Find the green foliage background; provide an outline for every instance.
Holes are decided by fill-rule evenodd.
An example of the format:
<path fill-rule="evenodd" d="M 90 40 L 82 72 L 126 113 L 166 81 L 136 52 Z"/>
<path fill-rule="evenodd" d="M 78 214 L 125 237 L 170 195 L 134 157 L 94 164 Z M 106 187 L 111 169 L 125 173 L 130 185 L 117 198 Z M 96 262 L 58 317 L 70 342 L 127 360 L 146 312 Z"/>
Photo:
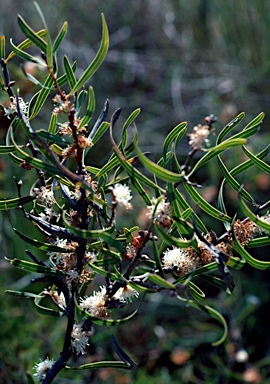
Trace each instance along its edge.
<path fill-rule="evenodd" d="M 137 122 L 141 149 L 159 157 L 165 135 L 180 121 L 188 121 L 190 129 L 211 112 L 218 116 L 217 132 L 232 118 L 244 110 L 249 121 L 262 111 L 267 114 L 260 134 L 251 143 L 253 153 L 257 153 L 269 139 L 268 126 L 270 118 L 269 97 L 270 54 L 268 40 L 270 29 L 270 2 L 195 0 L 125 0 L 105 1 L 67 0 L 59 2 L 48 0 L 41 6 L 53 36 L 64 20 L 69 22 L 69 32 L 61 53 L 77 60 L 83 70 L 92 59 L 99 43 L 101 30 L 100 13 L 104 12 L 110 31 L 110 49 L 104 63 L 91 82 L 95 90 L 97 102 L 96 115 L 100 111 L 106 98 L 110 99 L 110 112 L 121 106 L 124 120 L 134 108 L 141 107 L 142 112 Z M 140 315 L 132 322 L 125 325 L 115 332 L 122 346 L 143 368 L 136 374 L 111 371 L 87 372 L 71 378 L 77 383 L 128 383 L 133 376 L 135 384 L 153 380 L 158 383 L 230 383 L 244 382 L 242 374 L 244 367 L 231 365 L 228 347 L 213 348 L 209 343 L 215 340 L 219 327 L 205 316 L 192 309 L 181 306 L 167 296 L 157 295 L 140 309 Z M 4 383 L 27 383 L 24 371 L 30 370 L 36 361 L 52 351 L 58 354 L 65 326 L 63 319 L 49 319 L 34 312 L 32 303 L 3 295 L 4 289 L 22 289 L 27 287 L 30 278 L 3 261 L 3 255 L 21 257 L 26 246 L 14 233 L 9 222 L 26 233 L 28 223 L 16 220 L 17 212 L 1 215 L 1 317 L 0 340 L 0 376 Z M 212 298 L 208 302 L 222 312 L 229 322 L 231 333 L 238 331 L 242 334 L 243 347 L 250 353 L 250 367 L 259 367 L 263 383 L 270 382 L 267 367 L 269 363 L 269 271 L 257 271 L 246 266 L 242 272 L 233 271 L 237 287 L 232 297 L 219 294 L 207 286 L 203 287 Z M 41 27 L 31 1 L 1 0 L 0 33 L 12 37 L 15 44 L 23 38 L 16 21 L 18 12 L 37 30 Z M 111 358 L 111 330 L 100 327 L 92 338 L 91 359 Z M 211 162 L 198 177 L 208 201 L 215 203 L 221 176 Z M 251 171 L 244 186 L 261 201 L 267 201 L 270 189 L 269 177 Z M 1 159 L 1 198 L 16 192 L 9 175 L 20 176 L 11 164 Z M 27 101 L 35 87 L 25 80 L 20 68 L 14 65 L 12 77 L 21 79 L 17 84 Z M 108 135 L 95 154 L 96 164 L 105 163 L 111 148 Z M 183 139 L 178 150 L 180 162 L 189 150 Z M 236 210 L 235 193 L 229 196 L 231 213 Z M 237 149 L 227 162 L 237 165 Z M 40 118 L 40 128 L 49 118 L 44 111 Z M 4 136 L 5 128 L 0 117 L 0 136 Z M 58 380 L 59 384 L 71 382 L 65 373 L 66 380 Z M 262 259 L 268 255 L 259 254 Z"/>

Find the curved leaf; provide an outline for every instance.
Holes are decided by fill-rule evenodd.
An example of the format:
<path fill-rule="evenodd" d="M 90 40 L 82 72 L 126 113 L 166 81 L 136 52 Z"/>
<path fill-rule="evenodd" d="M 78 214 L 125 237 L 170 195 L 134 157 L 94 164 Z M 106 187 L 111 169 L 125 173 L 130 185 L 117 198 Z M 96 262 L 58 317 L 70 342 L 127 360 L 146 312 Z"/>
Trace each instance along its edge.
<path fill-rule="evenodd" d="M 31 46 L 33 43 L 30 39 L 26 39 L 17 46 L 18 49 L 23 50 L 24 50 Z M 36 33 L 40 38 L 44 38 L 46 35 L 46 31 L 44 28 Z M 8 56 L 5 61 L 7 62 L 11 59 L 17 54 L 13 51 Z"/>
<path fill-rule="evenodd" d="M 233 242 L 235 247 L 237 251 L 247 262 L 249 264 L 255 268 L 257 269 L 264 270 L 269 269 L 270 267 L 270 261 L 268 262 L 258 260 L 251 256 L 242 246 L 238 241 L 236 237 L 233 229 L 232 228 L 233 234 Z"/>
<path fill-rule="evenodd" d="M 217 138 L 216 145 L 220 144 L 223 138 L 237 125 L 242 121 L 245 116 L 245 114 L 246 113 L 242 112 L 239 114 L 225 126 L 219 134 Z"/>
<path fill-rule="evenodd" d="M 262 160 L 256 156 L 251 153 L 245 146 L 243 146 L 243 150 L 248 157 L 250 158 L 253 163 L 257 165 L 260 169 L 269 174 L 270 172 L 270 166 Z"/>
<path fill-rule="evenodd" d="M 199 205 L 199 207 L 211 216 L 214 217 L 219 220 L 227 222 L 231 222 L 232 220 L 230 217 L 222 212 L 215 208 L 206 201 L 197 191 L 193 186 L 187 183 L 184 183 L 184 187 L 185 187 L 188 193 L 195 203 Z"/>
<path fill-rule="evenodd" d="M 144 155 L 137 145 L 135 145 L 135 149 L 140 161 L 144 165 L 155 175 L 160 179 L 164 181 L 176 183 L 182 181 L 184 176 L 184 174 L 177 174 L 162 167 L 158 165 L 149 159 L 148 158 L 148 157 Z"/>
<path fill-rule="evenodd" d="M 194 239 L 189 240 L 185 240 L 177 238 L 165 232 L 157 225 L 155 225 L 155 228 L 158 235 L 163 241 L 169 245 L 173 245 L 179 248 L 183 248 L 185 249 L 193 245 L 194 241 Z"/>
<path fill-rule="evenodd" d="M 237 138 L 233 139 L 229 139 L 208 150 L 206 154 L 198 161 L 191 171 L 187 176 L 187 178 L 191 178 L 189 177 L 202 166 L 214 157 L 223 152 L 235 146 L 243 145 L 247 143 L 246 139 L 240 138 Z"/>
<path fill-rule="evenodd" d="M 75 93 L 81 88 L 85 85 L 85 84 L 96 71 L 99 67 L 103 61 L 106 56 L 108 50 L 109 44 L 109 34 L 108 29 L 105 18 L 103 14 L 101 14 L 102 20 L 102 39 L 99 50 L 98 51 L 95 57 L 91 63 L 83 74 L 77 82 L 71 91 L 68 95 L 68 97 L 72 96 Z"/>
<path fill-rule="evenodd" d="M 47 45 L 45 41 L 30 27 L 20 15 L 18 15 L 18 23 L 22 31 L 25 35 L 27 37 L 42 51 L 45 52 L 47 51 Z"/>
<path fill-rule="evenodd" d="M 69 24 L 65 21 L 62 26 L 54 42 L 53 47 L 53 53 L 56 53 L 61 43 L 65 37 L 67 32 L 68 25 Z"/>
<path fill-rule="evenodd" d="M 51 309 L 52 308 L 45 307 L 41 305 L 40 304 L 41 300 L 46 297 L 43 295 L 39 295 L 38 297 L 34 299 L 34 303 L 38 312 L 44 315 L 47 315 L 56 317 L 60 317 L 64 316 L 64 312 L 59 311 Z"/>
<path fill-rule="evenodd" d="M 222 315 L 217 311 L 211 307 L 207 305 L 203 305 L 192 300 L 188 300 L 183 298 L 179 296 L 177 296 L 178 299 L 185 302 L 189 305 L 195 308 L 203 311 L 207 313 L 212 317 L 214 318 L 223 325 L 223 334 L 219 340 L 211 344 L 214 346 L 217 346 L 223 343 L 225 340 L 228 334 L 228 327 L 226 321 Z"/>
<path fill-rule="evenodd" d="M 175 127 L 172 130 L 167 136 L 164 142 L 163 149 L 163 155 L 164 163 L 166 163 L 166 156 L 169 147 L 175 138 L 178 137 L 179 140 L 183 137 L 186 132 L 187 128 L 187 122 L 182 122 Z"/>
<path fill-rule="evenodd" d="M 47 275 L 64 276 L 65 276 L 65 274 L 59 270 L 58 270 L 41 265 L 40 265 L 23 260 L 21 260 L 16 258 L 12 259 L 8 259 L 7 257 L 4 258 L 11 264 L 15 266 L 20 269 L 31 272 L 39 273 Z"/>
<path fill-rule="evenodd" d="M 33 238 L 27 236 L 22 233 L 15 228 L 13 228 L 14 232 L 21 238 L 28 243 L 36 247 L 41 250 L 43 250 L 47 252 L 68 253 L 70 253 L 70 250 L 66 248 L 56 246 L 49 243 L 45 243 L 37 240 Z"/>

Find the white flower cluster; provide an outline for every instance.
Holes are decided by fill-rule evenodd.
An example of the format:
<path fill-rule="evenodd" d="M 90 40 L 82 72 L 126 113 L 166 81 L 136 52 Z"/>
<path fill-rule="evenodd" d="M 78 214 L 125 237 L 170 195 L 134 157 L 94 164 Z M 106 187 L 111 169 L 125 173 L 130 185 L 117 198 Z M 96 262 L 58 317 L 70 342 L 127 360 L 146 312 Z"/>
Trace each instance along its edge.
<path fill-rule="evenodd" d="M 164 255 L 162 259 L 163 263 L 163 267 L 171 269 L 176 268 L 178 273 L 182 275 L 192 272 L 196 267 L 196 262 L 194 258 L 190 256 L 188 250 L 184 249 L 177 248 L 174 245 L 172 249 L 167 249 L 164 253 Z"/>
<path fill-rule="evenodd" d="M 44 212 L 39 213 L 39 215 L 44 221 L 48 221 L 49 222 L 54 218 L 59 219 L 60 215 L 56 213 L 53 206 L 55 201 L 52 191 L 43 186 L 39 189 L 40 188 L 35 188 L 33 189 L 33 193 L 36 198 L 37 202 L 41 205 L 44 206 Z"/>
<path fill-rule="evenodd" d="M 8 108 L 3 109 L 5 110 L 5 117 L 6 115 L 8 119 L 11 119 L 10 115 L 14 115 L 13 114 L 18 112 L 17 109 L 17 102 L 16 98 L 12 97 L 10 99 L 10 103 L 8 107 Z M 28 103 L 25 103 L 23 99 L 20 97 L 19 96 L 18 101 L 20 110 L 23 114 L 27 114 L 28 107 Z"/>
<path fill-rule="evenodd" d="M 51 360 L 47 357 L 44 361 L 40 360 L 40 362 L 35 364 L 34 368 L 32 368 L 36 370 L 36 373 L 33 375 L 35 376 L 40 380 L 44 379 L 47 372 L 50 370 L 54 363 L 54 361 L 53 359 Z"/>
<path fill-rule="evenodd" d="M 107 291 L 105 286 L 104 286 L 97 292 L 93 291 L 93 295 L 85 297 L 86 298 L 80 298 L 80 304 L 79 304 L 82 309 L 86 311 L 90 314 L 96 317 L 103 318 L 107 318 L 109 315 L 107 308 L 105 307 L 105 303 L 108 297 L 107 295 Z"/>
<path fill-rule="evenodd" d="M 118 184 L 115 184 L 112 190 L 112 192 L 114 196 L 116 201 L 120 206 L 124 206 L 127 209 L 131 209 L 132 207 L 130 201 L 132 198 L 131 191 L 127 185 L 125 185 L 117 183 Z"/>
<path fill-rule="evenodd" d="M 90 345 L 89 344 L 88 341 L 89 341 L 89 337 L 91 334 L 91 332 L 89 331 L 83 331 L 81 325 L 74 324 L 73 326 L 73 330 L 71 335 L 73 340 L 72 341 L 72 349 L 75 350 L 77 355 L 81 354 L 85 354 L 85 348 Z"/>
<path fill-rule="evenodd" d="M 189 144 L 192 148 L 198 150 L 202 150 L 203 148 L 203 144 L 208 144 L 208 135 L 210 134 L 209 127 L 210 126 L 204 125 L 198 124 L 198 125 L 194 127 L 192 133 L 187 135 L 190 137 Z"/>

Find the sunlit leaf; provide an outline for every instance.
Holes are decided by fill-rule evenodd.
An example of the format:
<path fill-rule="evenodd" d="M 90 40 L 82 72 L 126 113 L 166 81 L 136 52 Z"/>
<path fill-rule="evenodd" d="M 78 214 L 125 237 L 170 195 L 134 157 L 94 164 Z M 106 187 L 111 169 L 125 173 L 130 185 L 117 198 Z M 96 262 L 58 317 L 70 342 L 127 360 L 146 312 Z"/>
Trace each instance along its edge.
<path fill-rule="evenodd" d="M 25 35 L 27 37 L 43 52 L 46 52 L 47 50 L 47 45 L 45 41 L 30 27 L 20 15 L 18 15 L 18 23 L 22 31 Z"/>

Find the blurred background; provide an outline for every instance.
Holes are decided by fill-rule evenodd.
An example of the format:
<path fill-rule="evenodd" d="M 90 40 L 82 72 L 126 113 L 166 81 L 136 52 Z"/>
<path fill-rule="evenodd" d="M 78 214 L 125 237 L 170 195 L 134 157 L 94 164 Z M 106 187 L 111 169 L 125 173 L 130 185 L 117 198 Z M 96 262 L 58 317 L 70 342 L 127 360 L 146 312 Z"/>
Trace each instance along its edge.
<path fill-rule="evenodd" d="M 189 131 L 211 113 L 217 116 L 216 133 L 240 112 L 246 111 L 246 124 L 261 111 L 267 113 L 260 134 L 250 143 L 253 153 L 260 152 L 269 141 L 268 127 L 269 123 L 270 59 L 269 39 L 270 31 L 270 2 L 265 0 L 254 2 L 242 0 L 188 0 L 63 0 L 58 2 L 48 0 L 40 4 L 51 32 L 54 37 L 66 19 L 69 25 L 68 33 L 59 53 L 77 61 L 77 75 L 83 72 L 93 58 L 99 46 L 101 31 L 101 11 L 105 14 L 110 33 L 110 49 L 102 66 L 91 80 L 96 96 L 96 118 L 102 108 L 106 97 L 110 102 L 110 115 L 118 107 L 123 108 L 119 127 L 134 109 L 140 107 L 142 112 L 136 121 L 141 149 L 150 152 L 153 159 L 160 157 L 164 138 L 175 125 L 182 121 L 188 121 Z M 146 307 L 142 306 L 137 320 L 113 331 L 121 345 L 142 367 L 137 373 L 104 370 L 74 374 L 74 383 L 146 383 L 232 383 L 269 383 L 270 344 L 269 325 L 269 272 L 256 271 L 245 266 L 244 271 L 234 273 L 237 287 L 232 297 L 220 294 L 208 286 L 202 288 L 210 295 L 209 303 L 222 312 L 228 320 L 232 341 L 216 349 L 209 344 L 216 340 L 221 328 L 206 316 L 182 305 L 169 297 L 162 295 L 149 299 Z M 27 223 L 18 220 L 18 212 L 1 215 L 1 282 L 0 375 L 4 383 L 27 383 L 23 372 L 31 369 L 35 362 L 50 352 L 57 356 L 61 345 L 65 324 L 65 320 L 45 318 L 33 311 L 32 303 L 3 295 L 5 289 L 27 289 L 29 278 L 24 273 L 8 266 L 2 255 L 22 257 L 26 244 L 14 236 L 11 224 L 26 231 Z M 1 0 L 0 32 L 18 44 L 24 39 L 17 22 L 18 13 L 36 30 L 42 29 L 42 25 L 32 1 Z M 253 169 L 245 179 L 245 186 L 258 202 L 267 202 L 270 190 L 269 177 Z M 90 349 L 91 361 L 112 357 L 111 338 L 112 330 L 100 327 L 96 331 Z M 212 164 L 204 169 L 196 180 L 204 185 L 203 193 L 207 200 L 216 204 L 216 197 L 221 176 Z M 10 176 L 20 176 L 7 159 L 0 159 L 1 183 L 1 198 L 15 194 L 13 181 Z M 36 89 L 24 76 L 15 58 L 10 64 L 10 70 L 25 100 L 29 101 Z M 92 165 L 98 165 L 105 162 L 111 149 L 110 141 L 105 139 L 95 154 Z M 236 151 L 224 156 L 229 168 L 236 164 L 240 153 Z M 182 140 L 177 150 L 180 160 L 188 153 L 187 138 Z M 50 117 L 45 108 L 36 124 L 44 129 Z M 228 191 L 230 202 L 228 210 L 234 213 L 237 208 L 236 195 Z M 69 383 L 71 375 L 63 374 L 57 383 Z M 242 348 L 249 355 L 242 361 L 236 354 Z M 0 129 L 1 141 L 5 132 L 5 122 L 2 117 Z M 260 250 L 259 257 L 267 257 L 267 251 Z M 0 93 L 0 100 L 3 104 L 7 98 Z M 86 363 L 85 358 L 76 363 Z"/>

